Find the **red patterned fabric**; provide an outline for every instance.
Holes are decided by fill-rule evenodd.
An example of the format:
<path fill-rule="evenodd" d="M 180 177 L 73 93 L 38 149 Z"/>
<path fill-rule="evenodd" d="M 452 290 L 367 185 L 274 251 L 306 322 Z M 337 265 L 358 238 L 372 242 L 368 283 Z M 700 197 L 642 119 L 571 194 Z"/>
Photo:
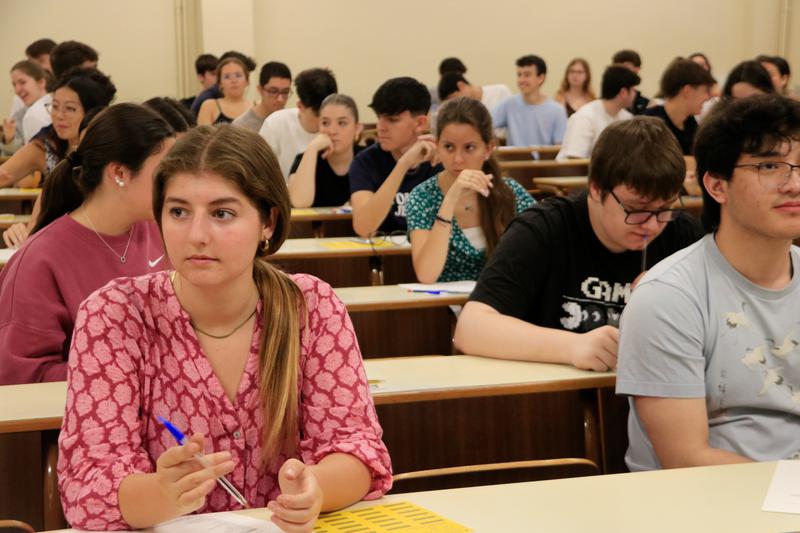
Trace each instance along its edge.
<path fill-rule="evenodd" d="M 60 435 L 58 473 L 64 513 L 72 526 L 91 530 L 128 528 L 118 508 L 118 489 L 122 479 L 133 473 L 155 471 L 155 459 L 176 442 L 156 420 L 157 415 L 169 420 L 187 435 L 202 432 L 206 437 L 206 452 L 229 450 L 238 465 L 228 478 L 253 506 L 263 506 L 279 494 L 277 470 L 287 457 L 281 456 L 265 471 L 261 466 L 260 434 L 264 423 L 258 405 L 258 352 L 262 313 L 259 309 L 250 352 L 234 404 L 230 402 L 204 354 L 195 333 L 174 292 L 167 271 L 134 278 L 118 278 L 90 296 L 79 308 L 69 360 L 69 381 L 66 411 Z M 391 464 L 369 391 L 359 349 L 347 311 L 328 284 L 308 275 L 293 275 L 293 280 L 302 289 L 308 309 L 308 325 L 301 330 L 300 407 L 301 423 L 297 456 L 307 464 L 315 464 L 330 453 L 343 452 L 359 458 L 371 471 L 372 483 L 366 499 L 378 498 L 391 487 Z M 239 509 L 238 504 L 219 485 L 210 493 L 201 512 Z"/>

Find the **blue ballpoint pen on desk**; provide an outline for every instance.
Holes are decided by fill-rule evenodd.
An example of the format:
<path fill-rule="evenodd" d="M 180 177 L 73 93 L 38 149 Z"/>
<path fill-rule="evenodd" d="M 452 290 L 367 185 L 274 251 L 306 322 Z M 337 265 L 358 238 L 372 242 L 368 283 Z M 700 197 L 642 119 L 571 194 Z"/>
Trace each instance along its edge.
<path fill-rule="evenodd" d="M 246 508 L 251 508 L 243 496 L 224 476 L 216 479 L 219 484 L 240 504 Z M 185 445 L 188 440 L 182 432 L 167 420 L 160 416 L 156 416 L 157 420 L 171 433 L 180 446 Z M 205 467 L 211 466 L 201 453 L 196 453 L 195 458 Z"/>

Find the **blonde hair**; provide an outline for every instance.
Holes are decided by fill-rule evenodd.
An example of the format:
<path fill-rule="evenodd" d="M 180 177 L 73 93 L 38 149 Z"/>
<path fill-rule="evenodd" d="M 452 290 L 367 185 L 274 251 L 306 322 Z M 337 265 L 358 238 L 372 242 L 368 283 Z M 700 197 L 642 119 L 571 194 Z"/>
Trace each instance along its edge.
<path fill-rule="evenodd" d="M 267 465 L 282 453 L 291 454 L 296 447 L 299 430 L 298 397 L 298 373 L 300 353 L 300 327 L 306 316 L 305 303 L 301 290 L 287 275 L 266 261 L 266 257 L 278 250 L 288 236 L 291 207 L 287 188 L 276 157 L 263 138 L 251 131 L 226 125 L 217 127 L 205 126 L 194 128 L 180 139 L 161 163 L 154 180 L 153 205 L 155 218 L 160 227 L 166 188 L 171 178 L 179 173 L 198 174 L 202 172 L 214 173 L 232 182 L 257 208 L 264 222 L 268 222 L 272 208 L 277 210 L 275 229 L 265 252 L 260 245 L 253 261 L 253 276 L 263 304 L 263 317 L 269 317 L 270 324 L 263 323 L 259 353 L 260 375 L 259 392 L 260 406 L 264 419 L 264 430 L 262 436 L 262 462 Z"/>

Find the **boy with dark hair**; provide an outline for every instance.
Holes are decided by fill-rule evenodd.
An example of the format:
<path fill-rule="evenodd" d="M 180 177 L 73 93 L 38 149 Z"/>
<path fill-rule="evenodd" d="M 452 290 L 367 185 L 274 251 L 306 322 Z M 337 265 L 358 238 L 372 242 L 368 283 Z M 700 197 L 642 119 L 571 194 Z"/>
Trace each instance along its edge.
<path fill-rule="evenodd" d="M 201 54 L 196 59 L 194 64 L 197 77 L 203 91 L 216 87 L 217 80 L 216 77 L 216 70 L 219 59 L 215 56 L 211 54 Z M 180 103 L 191 110 L 193 104 L 197 97 L 197 94 L 189 97 L 181 99 Z"/>
<path fill-rule="evenodd" d="M 668 65 L 662 76 L 660 83 L 660 92 L 664 99 L 664 104 L 646 109 L 645 114 L 663 119 L 678 141 L 685 156 L 691 155 L 693 151 L 693 143 L 698 124 L 694 116 L 701 113 L 703 105 L 710 97 L 710 91 L 715 82 L 714 78 L 701 66 L 690 60 L 682 58 L 677 58 Z"/>
<path fill-rule="evenodd" d="M 304 152 L 319 130 L 319 112 L 322 101 L 329 95 L 337 92 L 337 82 L 330 69 L 312 68 L 300 72 L 294 82 L 298 97 L 297 108 L 276 110 L 264 120 L 259 133 L 270 145 L 279 161 L 284 177 L 288 179 L 289 171 L 297 154 Z"/>
<path fill-rule="evenodd" d="M 279 62 L 267 62 L 261 68 L 257 90 L 261 97 L 260 102 L 245 113 L 233 121 L 234 125 L 246 128 L 259 133 L 265 119 L 273 113 L 284 108 L 291 93 L 291 72 L 286 64 Z"/>
<path fill-rule="evenodd" d="M 437 150 L 433 135 L 423 135 L 427 128 L 430 99 L 427 87 L 410 77 L 401 77 L 387 80 L 376 91 L 369 105 L 377 115 L 377 142 L 359 153 L 352 162 L 349 173 L 353 214 L 353 227 L 357 234 L 366 237 L 378 230 L 389 232 L 407 229 L 405 208 L 409 193 L 417 185 L 440 171 L 440 166 L 430 164 Z"/>
<path fill-rule="evenodd" d="M 656 265 L 640 282 L 622 318 L 617 393 L 630 395 L 628 468 L 638 470 L 800 458 L 800 250 L 791 243 L 800 236 L 800 102 L 776 95 L 763 95 L 737 100 L 723 100 L 717 104 L 698 131 L 695 152 L 704 195 L 704 220 L 710 233 L 699 242 Z"/>
<path fill-rule="evenodd" d="M 626 110 L 632 103 L 636 95 L 635 87 L 641 82 L 639 76 L 632 71 L 620 65 L 610 65 L 605 71 L 602 79 L 601 98 L 582 106 L 569 118 L 567 128 L 561 148 L 556 159 L 561 160 L 572 158 L 588 158 L 596 141 L 604 129 L 611 124 L 617 121 L 630 119 L 633 115 Z"/>
<path fill-rule="evenodd" d="M 605 371 L 616 367 L 619 316 L 630 297 L 635 278 L 652 265 L 695 241 L 701 232 L 697 221 L 675 209 L 685 174 L 685 164 L 678 145 L 662 121 L 648 117 L 638 117 L 610 125 L 601 134 L 592 152 L 588 191 L 576 196 L 550 198 L 525 211 L 511 223 L 481 273 L 477 286 L 459 317 L 454 340 L 457 347 L 465 353 L 501 358 L 572 364 L 578 368 Z"/>
<path fill-rule="evenodd" d="M 35 62 L 48 72 L 52 73 L 52 69 L 50 60 L 50 56 L 57 43 L 51 39 L 47 38 L 43 38 L 33 42 L 26 48 L 25 53 L 28 59 Z"/>
<path fill-rule="evenodd" d="M 490 111 L 500 103 L 506 99 L 512 96 L 511 91 L 504 84 L 496 84 L 483 86 L 470 84 L 462 74 L 455 72 L 447 72 L 441 78 L 438 87 L 439 101 L 443 101 L 460 96 L 465 96 L 479 101 Z"/>
<path fill-rule="evenodd" d="M 638 75 L 641 69 L 642 60 L 640 56 L 635 50 L 625 49 L 619 51 L 612 56 L 612 64 L 622 65 Z M 633 104 L 628 109 L 632 114 L 637 115 L 643 114 L 649 104 L 650 100 L 644 96 L 637 90 Z"/>
<path fill-rule="evenodd" d="M 494 128 L 507 128 L 507 145 L 512 146 L 553 145 L 562 143 L 567 121 L 567 116 L 564 107 L 541 93 L 540 88 L 545 80 L 547 70 L 545 61 L 536 55 L 528 55 L 517 59 L 517 84 L 521 94 L 507 99 L 492 109 Z"/>
<path fill-rule="evenodd" d="M 445 74 L 451 73 L 457 73 L 463 75 L 467 72 L 467 68 L 459 58 L 453 57 L 449 57 L 442 60 L 439 65 L 438 70 L 441 79 Z M 429 88 L 431 103 L 431 113 L 435 115 L 435 112 L 438 105 L 443 100 L 439 97 L 438 84 Z"/>
<path fill-rule="evenodd" d="M 53 74 L 57 81 L 65 72 L 74 67 L 97 68 L 98 61 L 99 57 L 97 52 L 90 46 L 77 41 L 64 41 L 55 46 L 52 50 L 50 56 L 50 62 Z"/>

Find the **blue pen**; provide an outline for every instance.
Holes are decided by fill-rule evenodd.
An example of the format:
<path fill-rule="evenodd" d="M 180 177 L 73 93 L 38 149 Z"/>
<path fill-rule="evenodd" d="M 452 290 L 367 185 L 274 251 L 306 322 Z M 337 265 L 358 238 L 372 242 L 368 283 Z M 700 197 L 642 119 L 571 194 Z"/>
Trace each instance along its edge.
<path fill-rule="evenodd" d="M 217 478 L 217 482 L 240 504 L 245 508 L 251 508 L 243 496 L 224 476 Z M 180 446 L 186 444 L 187 440 L 184 434 L 176 427 L 167 420 L 160 416 L 156 416 L 157 420 L 166 427 L 167 430 L 171 433 Z M 211 466 L 202 453 L 195 454 L 195 458 L 205 467 Z"/>

